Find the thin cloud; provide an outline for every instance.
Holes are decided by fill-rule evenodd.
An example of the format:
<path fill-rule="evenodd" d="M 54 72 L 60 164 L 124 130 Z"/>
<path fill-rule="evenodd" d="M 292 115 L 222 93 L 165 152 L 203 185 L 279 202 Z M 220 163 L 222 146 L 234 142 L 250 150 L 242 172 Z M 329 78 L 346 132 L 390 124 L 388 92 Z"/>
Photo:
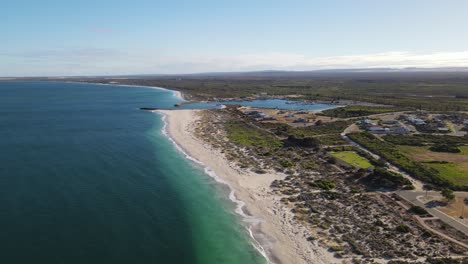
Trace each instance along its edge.
<path fill-rule="evenodd" d="M 186 73 L 228 71 L 284 70 L 309 70 L 347 68 L 397 68 L 418 67 L 422 68 L 441 67 L 468 67 L 468 51 L 450 52 L 419 53 L 400 51 L 355 55 L 320 57 L 312 57 L 297 53 L 262 53 L 242 54 L 235 56 L 219 56 L 184 54 L 168 54 L 167 52 L 147 51 L 122 52 L 117 50 L 101 48 L 79 48 L 75 49 L 64 49 L 32 51 L 19 53 L 4 53 L 0 56 L 8 56 L 10 63 L 0 63 L 0 70 L 3 76 L 56 75 L 92 75 L 117 74 Z"/>

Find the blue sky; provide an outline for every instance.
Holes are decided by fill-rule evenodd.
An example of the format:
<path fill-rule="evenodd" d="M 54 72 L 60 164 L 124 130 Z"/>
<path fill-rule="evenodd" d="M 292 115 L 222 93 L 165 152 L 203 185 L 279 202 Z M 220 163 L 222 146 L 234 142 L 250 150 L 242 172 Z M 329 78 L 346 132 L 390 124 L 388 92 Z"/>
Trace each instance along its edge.
<path fill-rule="evenodd" d="M 230 1 L 127 1 L 91 0 L 71 1 L 18 1 L 2 1 L 0 31 L 0 76 L 73 75 L 127 74 L 150 73 L 182 73 L 216 71 L 240 71 L 273 69 L 296 70 L 308 70 L 328 68 L 468 66 L 468 0 L 433 0 L 379 1 L 375 0 L 279 1 L 272 0 Z"/>

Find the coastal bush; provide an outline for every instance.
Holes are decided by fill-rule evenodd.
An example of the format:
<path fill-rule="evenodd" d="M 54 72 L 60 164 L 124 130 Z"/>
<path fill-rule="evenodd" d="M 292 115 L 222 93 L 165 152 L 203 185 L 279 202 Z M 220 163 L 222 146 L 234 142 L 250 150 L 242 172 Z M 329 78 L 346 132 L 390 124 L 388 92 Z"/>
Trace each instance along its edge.
<path fill-rule="evenodd" d="M 347 106 L 345 107 L 341 107 L 322 111 L 322 115 L 332 117 L 343 118 L 358 117 L 384 113 L 401 111 L 405 109 L 394 107 L 371 106 Z"/>
<path fill-rule="evenodd" d="M 410 228 L 406 225 L 405 224 L 401 224 L 399 225 L 394 229 L 397 231 L 402 233 L 406 233 L 410 232 Z"/>
<path fill-rule="evenodd" d="M 234 120 L 226 123 L 225 127 L 229 140 L 240 145 L 247 146 L 263 147 L 267 148 L 276 149 L 280 148 L 284 144 L 280 140 L 266 132 L 252 126 L 242 121 L 238 120 Z"/>
<path fill-rule="evenodd" d="M 419 206 L 412 206 L 408 211 L 411 213 L 418 214 L 416 215 L 424 216 L 429 215 L 429 214 L 426 209 L 423 208 Z"/>
<path fill-rule="evenodd" d="M 317 180 L 313 182 L 309 183 L 310 186 L 319 188 L 325 190 L 330 190 L 335 188 L 336 186 L 337 185 L 333 182 L 325 179 L 326 180 Z"/>
<path fill-rule="evenodd" d="M 421 163 L 415 162 L 403 154 L 396 146 L 389 142 L 380 140 L 370 133 L 366 132 L 362 132 L 358 133 L 354 133 L 348 134 L 349 138 L 380 156 L 391 163 L 405 171 L 417 179 L 439 186 L 448 186 L 454 188 L 455 186 L 450 182 L 440 176 L 438 171 L 427 166 Z"/>
<path fill-rule="evenodd" d="M 332 156 L 330 156 L 326 158 L 326 161 L 331 164 L 336 164 L 336 158 Z"/>
<path fill-rule="evenodd" d="M 412 185 L 410 181 L 402 176 L 396 173 L 389 171 L 384 168 L 380 168 L 378 167 L 371 173 L 362 179 L 360 181 L 364 184 L 370 187 L 375 189 L 384 188 L 396 189 L 400 188 L 404 186 Z"/>
<path fill-rule="evenodd" d="M 289 161 L 285 160 L 283 161 L 281 161 L 281 165 L 285 168 L 288 168 L 293 166 L 293 163 Z"/>
<path fill-rule="evenodd" d="M 290 135 L 286 141 L 288 144 L 288 145 L 306 148 L 310 148 L 317 149 L 319 148 L 320 144 L 318 140 L 312 137 L 302 137 L 294 135 Z"/>
<path fill-rule="evenodd" d="M 434 152 L 441 152 L 456 153 L 460 153 L 461 151 L 460 149 L 455 146 L 446 144 L 437 144 L 432 146 L 428 149 Z"/>
<path fill-rule="evenodd" d="M 430 144 L 436 144 L 457 145 L 461 145 L 468 144 L 468 137 L 466 136 L 461 137 L 457 136 L 441 135 L 419 134 L 414 135 L 386 135 L 382 137 L 386 141 L 396 145 L 422 146 Z"/>
<path fill-rule="evenodd" d="M 85 81 L 107 83 L 115 81 L 126 84 L 165 87 L 181 91 L 186 98 L 204 100 L 218 100 L 218 98 L 240 98 L 251 97 L 261 90 L 266 92 L 270 95 L 277 95 L 281 96 L 296 95 L 296 100 L 324 100 L 333 103 L 343 99 L 369 102 L 394 106 L 398 108 L 414 108 L 427 110 L 454 111 L 468 110 L 468 93 L 466 82 L 457 77 L 448 77 L 441 79 L 436 79 L 426 74 L 423 84 L 420 78 L 403 79 L 399 76 L 392 78 L 381 78 L 371 74 L 366 79 L 333 77 L 325 78 L 315 78 L 311 76 L 291 76 L 271 75 L 267 78 L 245 74 L 233 77 L 227 75 L 214 78 L 210 76 L 188 78 L 181 76 L 147 78 L 115 79 L 90 78 Z M 445 89 L 440 89 L 441 85 Z"/>

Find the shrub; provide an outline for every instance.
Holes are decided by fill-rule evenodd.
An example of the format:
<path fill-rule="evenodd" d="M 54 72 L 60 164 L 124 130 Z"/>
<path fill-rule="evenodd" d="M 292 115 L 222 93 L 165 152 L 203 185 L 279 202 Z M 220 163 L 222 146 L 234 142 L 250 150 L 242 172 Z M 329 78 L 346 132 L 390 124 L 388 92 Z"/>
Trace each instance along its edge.
<path fill-rule="evenodd" d="M 412 206 L 408 211 L 415 214 L 420 215 L 428 215 L 429 213 L 423 208 L 419 206 Z"/>
<path fill-rule="evenodd" d="M 403 224 L 401 224 L 397 226 L 395 230 L 402 233 L 406 233 L 410 232 L 410 228 L 407 226 Z"/>
<path fill-rule="evenodd" d="M 435 145 L 430 147 L 429 149 L 434 152 L 442 152 L 455 153 L 459 153 L 461 152 L 460 149 L 455 146 L 446 144 L 437 144 Z"/>
<path fill-rule="evenodd" d="M 330 190 L 335 188 L 336 186 L 336 184 L 329 180 L 317 180 L 315 181 L 309 184 L 309 185 L 325 190 Z"/>

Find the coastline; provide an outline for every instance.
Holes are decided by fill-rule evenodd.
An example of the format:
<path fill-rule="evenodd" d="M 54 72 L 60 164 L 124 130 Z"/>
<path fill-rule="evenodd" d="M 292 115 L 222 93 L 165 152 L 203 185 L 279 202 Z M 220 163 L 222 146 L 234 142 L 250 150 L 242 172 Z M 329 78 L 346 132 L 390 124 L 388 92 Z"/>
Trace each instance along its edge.
<path fill-rule="evenodd" d="M 174 144 L 179 151 L 192 161 L 204 167 L 206 173 L 220 183 L 227 185 L 230 189 L 229 198 L 237 205 L 235 212 L 241 216 L 252 239 L 252 244 L 266 259 L 268 263 L 299 263 L 339 263 L 338 259 L 334 258 L 332 253 L 312 242 L 307 241 L 307 237 L 310 235 L 307 228 L 294 220 L 289 208 L 280 201 L 282 197 L 271 192 L 270 187 L 271 182 L 276 179 L 281 179 L 286 176 L 278 173 L 258 174 L 241 170 L 234 164 L 228 161 L 219 150 L 212 147 L 194 136 L 193 132 L 194 124 L 199 118 L 198 113 L 202 110 L 158 110 L 157 112 L 163 115 L 164 126 L 163 132 Z"/>
<path fill-rule="evenodd" d="M 169 89 L 161 87 L 154 86 L 134 85 L 127 84 L 111 83 L 106 83 L 90 82 L 70 81 L 65 81 L 71 83 L 90 84 L 88 83 L 99 85 L 118 86 L 135 87 L 146 88 L 162 90 L 168 91 L 173 93 L 174 96 L 182 101 L 186 101 L 183 96 L 183 94 L 179 91 L 171 89 Z"/>

